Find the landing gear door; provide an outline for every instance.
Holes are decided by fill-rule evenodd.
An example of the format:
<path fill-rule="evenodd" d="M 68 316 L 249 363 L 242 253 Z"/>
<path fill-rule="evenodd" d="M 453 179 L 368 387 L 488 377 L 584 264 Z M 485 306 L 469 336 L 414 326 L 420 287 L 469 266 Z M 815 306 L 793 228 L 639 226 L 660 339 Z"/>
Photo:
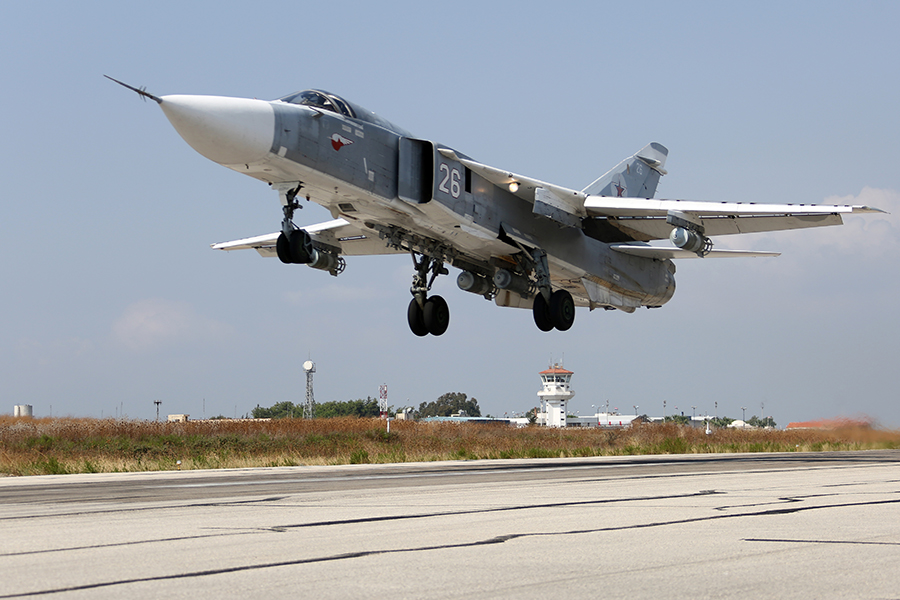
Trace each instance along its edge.
<path fill-rule="evenodd" d="M 434 147 L 431 141 L 401 137 L 399 143 L 398 178 L 398 196 L 404 201 L 416 204 L 428 203 L 432 198 L 434 183 Z"/>

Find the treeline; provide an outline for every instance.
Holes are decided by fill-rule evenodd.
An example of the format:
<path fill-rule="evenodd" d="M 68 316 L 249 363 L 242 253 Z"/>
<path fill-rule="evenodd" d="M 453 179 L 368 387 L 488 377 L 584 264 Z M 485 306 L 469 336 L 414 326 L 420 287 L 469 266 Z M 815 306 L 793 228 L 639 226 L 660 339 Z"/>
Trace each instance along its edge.
<path fill-rule="evenodd" d="M 752 427 L 764 428 L 769 427 L 773 428 L 776 427 L 776 423 L 772 417 L 760 418 L 754 415 L 746 421 L 746 424 Z M 707 420 L 714 427 L 722 428 L 727 427 L 736 420 L 728 417 L 714 417 Z M 691 423 L 691 418 L 683 415 L 670 415 L 665 417 L 664 422 L 673 422 L 677 424 L 688 425 Z"/>
<path fill-rule="evenodd" d="M 371 397 L 364 399 L 359 399 L 340 402 L 334 401 L 319 403 L 315 404 L 315 418 L 328 418 L 354 416 L 359 417 L 380 417 L 380 410 L 379 401 Z M 278 419 L 290 417 L 301 419 L 304 415 L 304 405 L 285 401 L 278 403 L 268 408 L 257 406 L 251 413 L 254 418 L 265 418 Z M 392 414 L 393 408 L 392 406 L 388 408 L 388 414 Z"/>
<path fill-rule="evenodd" d="M 427 403 L 422 402 L 417 410 L 413 411 L 416 418 L 437 417 L 448 417 L 457 413 L 465 416 L 474 417 L 481 417 L 481 411 L 475 398 L 468 399 L 466 393 L 450 392 L 442 395 L 435 401 Z"/>
<path fill-rule="evenodd" d="M 448 392 L 432 402 L 422 402 L 412 415 L 416 418 L 421 418 L 459 414 L 472 417 L 481 417 L 481 411 L 475 398 L 468 398 L 466 394 L 457 392 Z M 379 400 L 368 396 L 365 400 L 361 399 L 338 402 L 332 401 L 315 405 L 315 418 L 328 418 L 354 416 L 359 417 L 380 417 Z M 251 411 L 253 418 L 279 419 L 284 418 L 302 418 L 304 414 L 304 405 L 287 401 L 277 403 L 268 408 L 258 406 Z M 396 410 L 391 405 L 387 412 L 392 416 Z"/>

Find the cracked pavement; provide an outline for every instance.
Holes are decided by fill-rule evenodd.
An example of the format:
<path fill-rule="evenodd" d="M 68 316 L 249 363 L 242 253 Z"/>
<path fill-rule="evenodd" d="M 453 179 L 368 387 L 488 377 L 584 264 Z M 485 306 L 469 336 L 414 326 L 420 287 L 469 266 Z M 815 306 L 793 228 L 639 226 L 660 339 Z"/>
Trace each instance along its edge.
<path fill-rule="evenodd" d="M 853 453 L 704 455 L 430 463 L 0 478 L 0 597 L 137 598 L 213 596 L 462 598 L 649 597 L 732 598 L 743 597 L 796 598 L 825 597 L 900 598 L 900 451 L 870 451 Z"/>

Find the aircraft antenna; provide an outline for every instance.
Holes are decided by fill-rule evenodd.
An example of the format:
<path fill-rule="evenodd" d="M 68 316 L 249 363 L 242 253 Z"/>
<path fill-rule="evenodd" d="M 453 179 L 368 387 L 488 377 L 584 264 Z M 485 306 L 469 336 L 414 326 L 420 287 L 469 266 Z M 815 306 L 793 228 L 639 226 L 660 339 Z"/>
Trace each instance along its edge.
<path fill-rule="evenodd" d="M 111 80 L 118 84 L 139 94 L 140 97 L 145 100 L 148 98 L 158 103 L 158 104 L 162 104 L 162 99 L 146 91 L 146 87 L 137 88 L 120 81 L 107 75 L 103 76 Z"/>
<path fill-rule="evenodd" d="M 308 360 L 303 363 L 303 368 L 306 374 L 306 398 L 304 406 L 303 415 L 303 419 L 311 419 L 315 418 L 315 404 L 313 390 L 313 374 L 316 372 L 315 363 L 310 360 Z"/>

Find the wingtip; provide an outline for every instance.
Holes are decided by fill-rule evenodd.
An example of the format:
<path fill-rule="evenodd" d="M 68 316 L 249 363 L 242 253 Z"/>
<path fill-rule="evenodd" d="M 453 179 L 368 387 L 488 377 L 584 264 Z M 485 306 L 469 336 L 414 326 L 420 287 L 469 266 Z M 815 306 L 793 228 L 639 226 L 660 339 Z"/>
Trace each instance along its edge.
<path fill-rule="evenodd" d="M 873 213 L 890 214 L 889 212 L 878 208 L 864 205 L 856 205 L 852 206 L 852 212 L 867 213 Z"/>

